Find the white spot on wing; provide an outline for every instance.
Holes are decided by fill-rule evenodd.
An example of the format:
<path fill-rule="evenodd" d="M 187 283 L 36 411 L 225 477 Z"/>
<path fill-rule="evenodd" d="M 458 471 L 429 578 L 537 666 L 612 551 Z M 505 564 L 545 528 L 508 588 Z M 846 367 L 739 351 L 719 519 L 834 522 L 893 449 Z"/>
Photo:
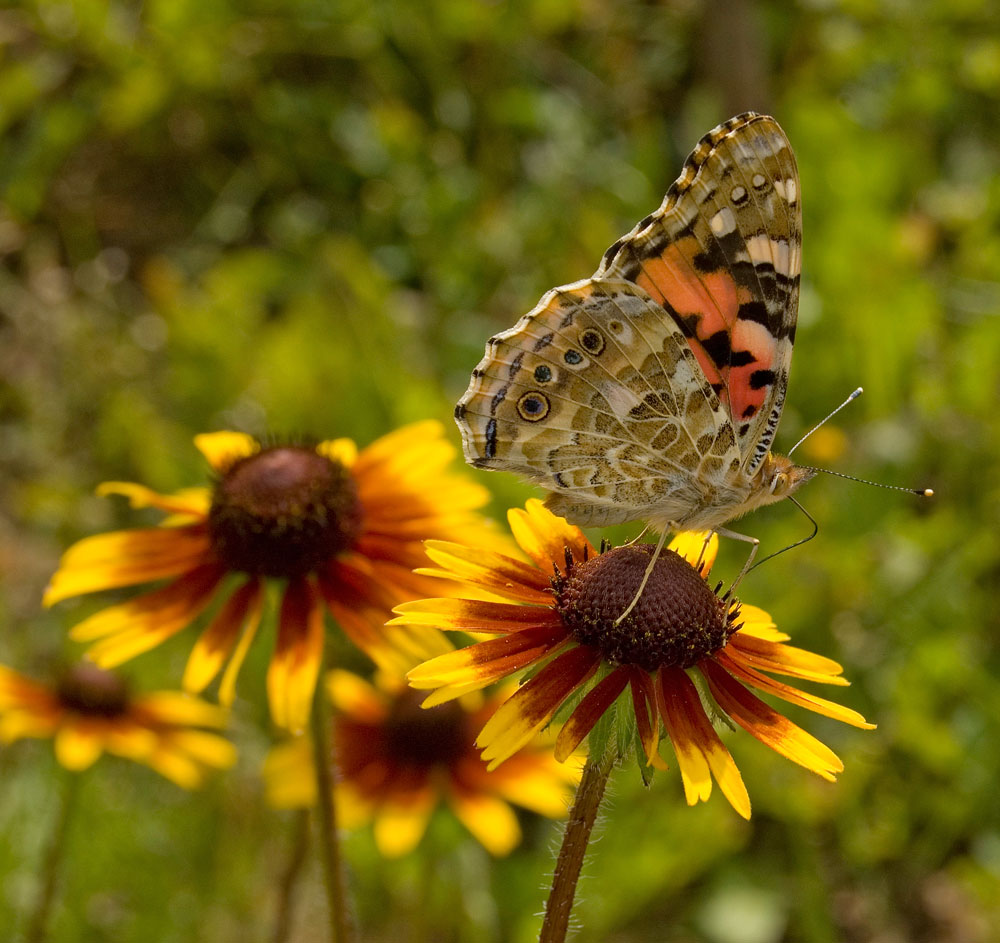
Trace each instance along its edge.
<path fill-rule="evenodd" d="M 797 182 L 793 177 L 786 180 L 776 180 L 774 185 L 777 192 L 784 200 L 790 204 L 794 204 L 797 198 Z"/>
<path fill-rule="evenodd" d="M 797 260 L 793 259 L 788 242 L 769 238 L 766 234 L 759 234 L 748 238 L 747 243 L 747 251 L 752 262 L 756 264 L 765 263 L 772 263 L 779 274 L 788 276 L 792 276 L 799 273 L 792 270 L 793 264 L 797 267 Z"/>
<path fill-rule="evenodd" d="M 734 214 L 730 208 L 724 207 L 711 217 L 710 222 L 710 226 L 713 232 L 717 235 L 724 235 L 733 232 L 736 228 L 736 219 Z"/>

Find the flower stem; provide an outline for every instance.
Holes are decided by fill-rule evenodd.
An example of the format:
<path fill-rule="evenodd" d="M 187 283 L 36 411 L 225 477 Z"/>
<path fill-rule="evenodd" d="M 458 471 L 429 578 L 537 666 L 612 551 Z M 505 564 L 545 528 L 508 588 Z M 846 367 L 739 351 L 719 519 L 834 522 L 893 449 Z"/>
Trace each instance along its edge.
<path fill-rule="evenodd" d="M 292 925 L 292 911 L 295 893 L 305 860 L 307 856 L 309 840 L 309 813 L 307 808 L 296 812 L 293 838 L 289 857 L 280 878 L 277 909 L 271 943 L 287 943 Z"/>
<path fill-rule="evenodd" d="M 312 734 L 317 797 L 319 836 L 327 900 L 331 943 L 349 943 L 353 938 L 353 930 L 347 908 L 346 885 L 339 841 L 333 792 L 335 763 L 335 743 L 329 731 L 327 697 L 323 679 L 326 673 L 321 670 L 319 683 L 314 696 L 311 729 Z"/>
<path fill-rule="evenodd" d="M 601 756 L 587 761 L 565 829 L 562 843 L 553 874 L 553 879 L 538 943 L 563 943 L 566 937 L 577 884 L 586 855 L 590 837 L 611 772 L 615 765 L 615 757 L 610 749 Z"/>
<path fill-rule="evenodd" d="M 56 889 L 61 872 L 70 824 L 76 807 L 81 776 L 75 772 L 68 772 L 56 820 L 50 836 L 43 863 L 41 867 L 42 881 L 25 937 L 26 943 L 42 943 L 46 937 L 48 924 Z"/>

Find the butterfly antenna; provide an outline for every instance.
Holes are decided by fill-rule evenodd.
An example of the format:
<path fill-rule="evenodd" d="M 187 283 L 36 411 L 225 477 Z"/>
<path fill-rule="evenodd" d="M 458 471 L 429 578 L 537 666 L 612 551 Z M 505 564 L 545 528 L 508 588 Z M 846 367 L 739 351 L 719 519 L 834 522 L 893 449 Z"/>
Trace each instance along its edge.
<path fill-rule="evenodd" d="M 752 565 L 748 571 L 753 569 L 765 562 L 789 550 L 802 545 L 810 541 L 817 535 L 819 528 L 818 523 L 800 503 L 791 496 L 786 498 L 797 507 L 807 518 L 813 524 L 813 530 L 809 535 L 781 549 L 770 554 Z"/>
<path fill-rule="evenodd" d="M 858 387 L 837 407 L 799 439 L 787 453 L 789 457 L 805 440 L 820 428 L 841 410 L 863 393 L 863 387 Z"/>
<path fill-rule="evenodd" d="M 911 488 L 887 484 L 873 481 L 822 468 L 810 466 L 795 466 L 810 471 L 818 472 L 889 490 L 897 490 L 919 496 L 928 497 L 932 497 L 934 493 L 933 489 L 927 488 Z"/>
<path fill-rule="evenodd" d="M 664 545 L 668 531 L 668 529 L 664 529 L 660 536 L 658 542 L 647 566 L 639 586 L 634 596 L 629 604 L 622 612 L 615 621 L 614 625 L 619 625 L 637 604 L 650 577 Z"/>

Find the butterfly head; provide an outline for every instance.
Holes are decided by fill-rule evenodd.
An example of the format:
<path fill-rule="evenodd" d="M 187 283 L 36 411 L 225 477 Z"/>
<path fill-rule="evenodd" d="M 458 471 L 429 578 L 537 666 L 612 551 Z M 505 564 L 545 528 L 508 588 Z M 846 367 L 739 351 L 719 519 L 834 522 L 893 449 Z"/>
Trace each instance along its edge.
<path fill-rule="evenodd" d="M 769 452 L 761 468 L 762 482 L 770 496 L 770 501 L 777 501 L 793 493 L 800 485 L 814 476 L 816 469 L 796 465 L 790 458 Z"/>

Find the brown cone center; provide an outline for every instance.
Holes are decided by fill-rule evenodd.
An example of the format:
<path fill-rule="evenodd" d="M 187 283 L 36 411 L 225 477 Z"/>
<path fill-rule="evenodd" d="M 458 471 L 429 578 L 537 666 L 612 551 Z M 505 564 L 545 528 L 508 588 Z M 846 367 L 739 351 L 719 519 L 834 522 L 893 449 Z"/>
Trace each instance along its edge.
<path fill-rule="evenodd" d="M 616 622 L 637 593 L 654 548 L 645 545 L 616 548 L 582 563 L 571 565 L 567 575 L 555 581 L 557 606 L 568 629 L 579 642 L 598 648 L 606 662 L 615 665 L 634 665 L 651 672 L 662 666 L 689 667 L 723 646 L 736 628 L 731 624 L 736 611 L 713 593 L 697 570 L 682 557 L 670 550 L 662 550 L 637 604 L 620 623 Z"/>
<path fill-rule="evenodd" d="M 86 662 L 81 662 L 69 668 L 59 676 L 56 686 L 56 692 L 59 703 L 65 708 L 84 715 L 112 718 L 127 714 L 129 703 L 129 692 L 126 683 L 118 676 Z"/>
<path fill-rule="evenodd" d="M 419 706 L 426 693 L 407 690 L 401 693 L 393 705 L 384 725 L 389 755 L 402 764 L 422 767 L 449 766 L 470 750 L 475 735 L 469 728 L 466 712 L 454 701 L 426 709 Z"/>
<path fill-rule="evenodd" d="M 363 512 L 353 475 L 342 465 L 306 447 L 284 446 L 265 449 L 235 463 L 217 484 L 207 522 L 214 552 L 228 569 L 263 576 L 290 578 L 313 570 L 353 545 L 361 530 Z"/>

